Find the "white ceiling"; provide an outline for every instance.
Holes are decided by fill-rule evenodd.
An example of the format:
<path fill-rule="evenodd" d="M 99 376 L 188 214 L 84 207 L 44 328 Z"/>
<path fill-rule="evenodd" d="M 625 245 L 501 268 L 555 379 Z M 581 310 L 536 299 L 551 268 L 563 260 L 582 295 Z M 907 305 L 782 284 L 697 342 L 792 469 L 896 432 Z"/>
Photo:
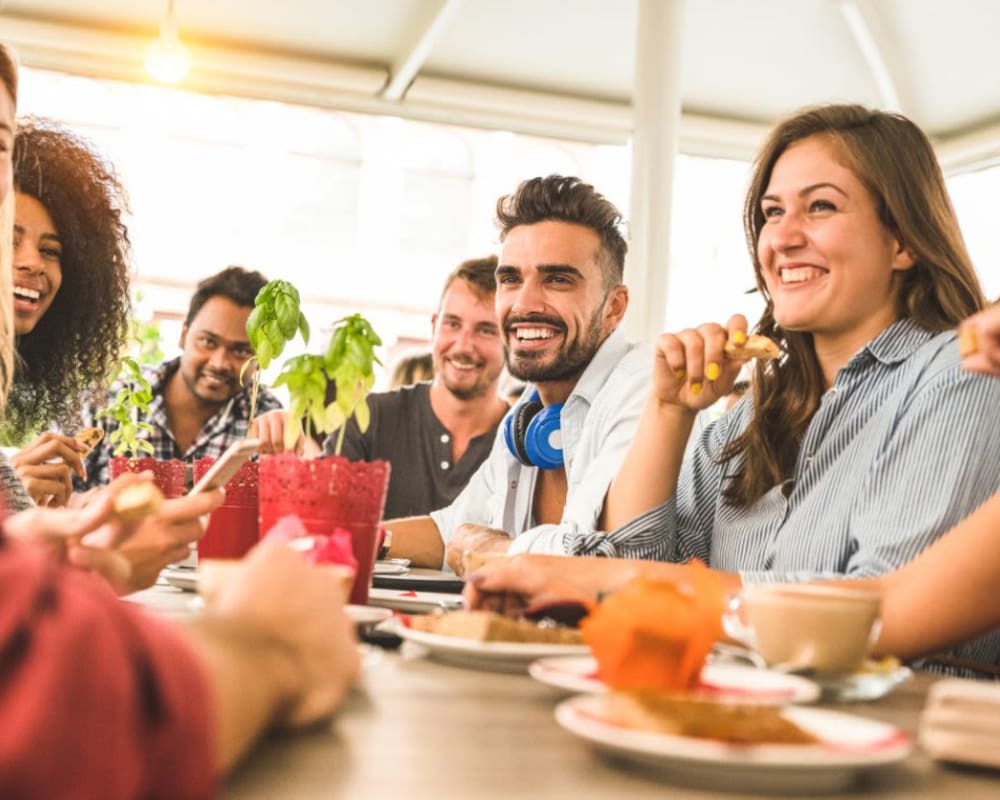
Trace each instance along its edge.
<path fill-rule="evenodd" d="M 180 35 L 191 47 L 194 66 L 186 84 L 191 88 L 599 141 L 622 141 L 629 137 L 638 0 L 207 0 L 175 0 Z M 778 117 L 802 105 L 830 101 L 853 101 L 880 107 L 898 107 L 936 137 L 943 162 L 953 168 L 1000 158 L 1000 1 L 983 0 L 641 0 L 685 3 L 681 147 L 688 152 L 746 156 L 754 149 L 763 130 Z M 142 47 L 156 34 L 167 0 L 0 0 L 0 38 L 17 46 L 26 65 L 142 81 Z"/>

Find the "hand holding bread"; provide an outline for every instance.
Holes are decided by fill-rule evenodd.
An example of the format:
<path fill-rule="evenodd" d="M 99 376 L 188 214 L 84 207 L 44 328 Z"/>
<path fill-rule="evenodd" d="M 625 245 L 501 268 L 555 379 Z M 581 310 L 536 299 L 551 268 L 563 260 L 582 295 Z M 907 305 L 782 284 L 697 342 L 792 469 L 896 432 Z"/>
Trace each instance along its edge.
<path fill-rule="evenodd" d="M 729 394 L 745 361 L 751 358 L 773 360 L 782 354 L 777 344 L 767 337 L 747 333 L 747 319 L 741 315 L 733 315 L 725 326 L 715 323 L 707 323 L 675 333 L 662 334 L 656 341 L 652 396 L 661 408 L 679 407 L 693 413 L 708 407 L 721 398 Z"/>

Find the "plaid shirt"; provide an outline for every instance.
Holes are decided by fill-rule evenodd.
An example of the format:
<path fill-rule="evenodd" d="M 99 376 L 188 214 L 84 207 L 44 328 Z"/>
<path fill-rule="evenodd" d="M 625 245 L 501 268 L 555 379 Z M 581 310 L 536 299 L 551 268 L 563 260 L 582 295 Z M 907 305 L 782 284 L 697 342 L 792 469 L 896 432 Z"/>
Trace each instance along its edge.
<path fill-rule="evenodd" d="M 250 386 L 245 388 L 235 395 L 215 414 L 208 420 L 189 448 L 183 452 L 179 448 L 170 429 L 163 394 L 167 382 L 179 368 L 180 358 L 176 357 L 153 367 L 146 367 L 143 371 L 152 388 L 153 396 L 147 421 L 154 430 L 143 436 L 153 445 L 155 458 L 164 460 L 176 458 L 191 463 L 196 459 L 206 457 L 218 458 L 232 443 L 247 436 L 250 411 Z M 85 463 L 88 479 L 85 483 L 74 477 L 75 489 L 82 490 L 107 484 L 109 480 L 109 463 L 111 456 L 110 435 L 119 425 L 107 417 L 94 419 L 100 409 L 89 405 L 82 411 L 83 425 L 102 428 L 106 433 L 102 441 L 87 457 Z M 280 400 L 270 391 L 262 387 L 257 398 L 257 415 L 283 407 Z M 115 397 L 124 387 L 123 382 L 116 382 L 110 388 L 108 397 Z"/>

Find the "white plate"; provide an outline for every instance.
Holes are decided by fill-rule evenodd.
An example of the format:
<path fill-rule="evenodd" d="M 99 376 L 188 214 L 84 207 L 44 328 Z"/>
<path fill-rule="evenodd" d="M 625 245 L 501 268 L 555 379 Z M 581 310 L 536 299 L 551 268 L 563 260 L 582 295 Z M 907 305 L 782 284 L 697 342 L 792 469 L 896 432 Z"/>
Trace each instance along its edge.
<path fill-rule="evenodd" d="M 427 649 L 431 658 L 459 666 L 486 670 L 523 673 L 534 660 L 547 657 L 581 655 L 590 652 L 586 645 L 571 645 L 536 643 L 500 642 L 484 642 L 458 637 L 441 635 L 415 630 L 397 622 L 394 626 L 394 632 L 404 639 Z"/>
<path fill-rule="evenodd" d="M 386 561 L 378 561 L 374 564 L 373 571 L 373 575 L 400 575 L 408 572 L 408 565 L 400 563 L 394 563 Z"/>
<path fill-rule="evenodd" d="M 392 617 L 392 611 L 386 608 L 357 605 L 346 605 L 345 611 L 355 624 L 359 626 L 370 626 L 383 622 Z"/>
<path fill-rule="evenodd" d="M 454 610 L 462 607 L 462 596 L 446 593 L 428 592 L 409 590 L 389 589 L 373 587 L 369 591 L 368 605 L 403 611 L 409 613 L 427 613 L 443 609 Z"/>
<path fill-rule="evenodd" d="M 188 568 L 179 568 L 167 567 L 161 571 L 160 576 L 170 585 L 188 592 L 196 592 L 198 583 L 198 575 L 196 571 Z"/>
<path fill-rule="evenodd" d="M 822 741 L 815 745 L 730 745 L 721 741 L 623 728 L 611 720 L 605 710 L 605 695 L 584 695 L 564 701 L 556 709 L 556 720 L 565 729 L 597 746 L 601 750 L 685 783 L 756 792 L 803 792 L 811 795 L 847 788 L 863 771 L 901 761 L 912 752 L 912 742 L 905 733 L 888 724 L 845 713 L 802 707 L 787 707 L 781 714 Z"/>
<path fill-rule="evenodd" d="M 699 687 L 695 690 L 702 695 L 728 702 L 744 702 L 762 705 L 784 705 L 790 703 L 808 703 L 816 701 L 820 694 L 820 687 L 812 681 L 801 677 L 739 665 L 725 664 L 707 664 L 702 671 Z M 608 687 L 596 677 L 597 663 L 591 655 L 559 658 L 547 658 L 531 663 L 529 673 L 538 681 L 562 690 L 584 693 L 604 693 Z"/>

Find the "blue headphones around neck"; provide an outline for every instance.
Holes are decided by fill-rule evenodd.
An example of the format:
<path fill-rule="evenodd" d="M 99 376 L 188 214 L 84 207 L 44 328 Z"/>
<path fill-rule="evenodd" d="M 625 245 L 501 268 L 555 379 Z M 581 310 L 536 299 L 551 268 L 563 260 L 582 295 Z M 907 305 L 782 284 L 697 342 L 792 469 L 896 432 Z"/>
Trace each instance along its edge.
<path fill-rule="evenodd" d="M 542 403 L 536 389 L 527 401 L 511 410 L 503 421 L 504 440 L 510 453 L 523 464 L 547 470 L 555 470 L 564 466 L 560 426 L 560 415 L 563 404 L 559 403 L 546 407 Z"/>

